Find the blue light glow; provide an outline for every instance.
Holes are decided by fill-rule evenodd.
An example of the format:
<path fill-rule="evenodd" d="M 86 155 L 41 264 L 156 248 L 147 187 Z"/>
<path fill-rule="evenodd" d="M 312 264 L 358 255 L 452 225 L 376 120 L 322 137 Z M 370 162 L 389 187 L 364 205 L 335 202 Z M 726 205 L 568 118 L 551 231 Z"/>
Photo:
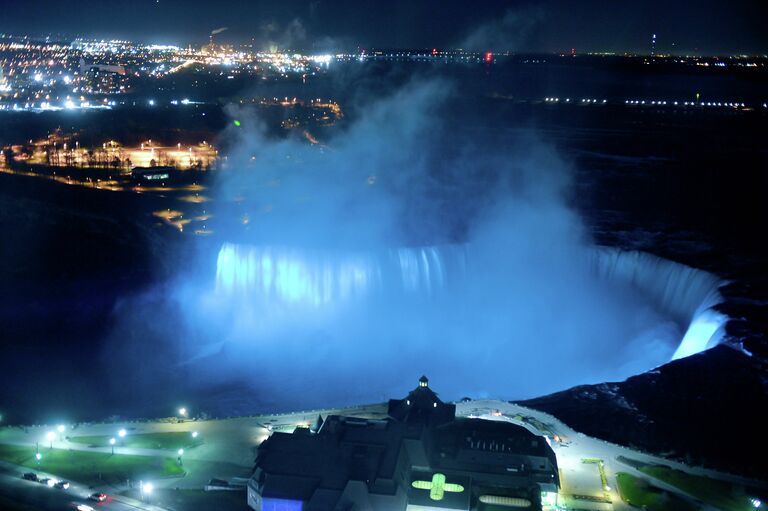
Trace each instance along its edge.
<path fill-rule="evenodd" d="M 301 511 L 303 507 L 303 501 L 271 498 L 263 498 L 261 509 L 263 511 Z"/>
<path fill-rule="evenodd" d="M 263 299 L 282 304 L 318 307 L 364 298 L 374 292 L 392 291 L 429 296 L 446 286 L 446 256 L 462 267 L 464 252 L 462 247 L 433 247 L 403 248 L 377 253 L 339 253 L 272 247 L 242 246 L 225 243 L 219 251 L 217 265 L 217 289 L 225 294 L 240 293 L 255 299 Z"/>

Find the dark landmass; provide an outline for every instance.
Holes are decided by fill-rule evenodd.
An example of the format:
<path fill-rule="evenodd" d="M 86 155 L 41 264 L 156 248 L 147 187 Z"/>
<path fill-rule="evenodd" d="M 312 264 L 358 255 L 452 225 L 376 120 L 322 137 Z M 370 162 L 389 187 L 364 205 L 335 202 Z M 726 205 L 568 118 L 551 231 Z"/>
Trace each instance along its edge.
<path fill-rule="evenodd" d="M 705 352 L 666 364 L 652 371 L 629 378 L 623 382 L 579 386 L 543 397 L 517 402 L 522 405 L 550 413 L 575 429 L 589 435 L 636 449 L 677 459 L 691 465 L 697 465 L 768 480 L 768 469 L 761 454 L 765 452 L 763 437 L 765 429 L 762 413 L 768 406 L 768 394 L 765 387 L 765 363 L 722 345 Z"/>

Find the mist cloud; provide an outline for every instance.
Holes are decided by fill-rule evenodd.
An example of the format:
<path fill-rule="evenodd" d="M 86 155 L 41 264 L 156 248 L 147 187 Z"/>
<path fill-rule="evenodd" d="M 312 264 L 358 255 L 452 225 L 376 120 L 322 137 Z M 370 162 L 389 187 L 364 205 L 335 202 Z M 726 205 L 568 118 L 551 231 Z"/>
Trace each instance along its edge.
<path fill-rule="evenodd" d="M 232 217 L 248 220 L 217 232 L 219 242 L 193 265 L 180 272 L 177 280 L 124 307 L 114 340 L 121 343 L 121 360 L 131 360 L 152 345 L 163 345 L 162 375 L 182 370 L 201 397 L 212 387 L 237 383 L 241 398 L 264 410 L 316 407 L 374 401 L 402 393 L 423 372 L 430 376 L 446 398 L 490 395 L 507 398 L 529 397 L 583 383 L 619 379 L 667 361 L 681 338 L 681 326 L 628 284 L 597 279 L 592 263 L 592 244 L 578 215 L 567 205 L 572 173 L 553 148 L 539 140 L 534 132 L 491 133 L 466 127 L 455 114 L 457 99 L 450 81 L 422 76 L 358 109 L 361 114 L 317 145 L 300 136 L 270 136 L 255 112 L 234 107 L 228 113 L 242 122 L 221 135 L 229 143 L 227 167 L 221 171 L 212 190 L 216 203 Z M 132 331 L 130 346 L 122 341 Z"/>
<path fill-rule="evenodd" d="M 304 24 L 300 18 L 294 18 L 285 24 L 281 24 L 276 21 L 271 21 L 264 23 L 260 26 L 260 39 L 263 43 L 266 49 L 273 51 L 280 50 L 295 49 L 303 47 L 307 42 L 307 31 Z"/>
<path fill-rule="evenodd" d="M 478 51 L 484 51 L 488 50 L 501 52 L 506 51 L 518 51 L 527 49 L 526 43 L 534 30 L 544 20 L 544 13 L 541 8 L 533 6 L 523 9 L 509 9 L 502 17 L 473 28 L 459 43 L 459 47 L 469 50 Z"/>

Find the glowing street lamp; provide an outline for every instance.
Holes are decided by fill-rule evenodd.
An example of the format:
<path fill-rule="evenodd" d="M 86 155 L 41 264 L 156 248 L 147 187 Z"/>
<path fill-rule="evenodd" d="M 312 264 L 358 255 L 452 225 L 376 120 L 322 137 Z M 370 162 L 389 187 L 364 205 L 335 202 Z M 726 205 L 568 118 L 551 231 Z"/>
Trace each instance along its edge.
<path fill-rule="evenodd" d="M 39 464 L 42 458 L 41 452 L 40 454 L 39 452 L 35 454 L 35 459 L 36 459 L 38 464 Z"/>
<path fill-rule="evenodd" d="M 113 455 L 114 455 L 114 448 L 116 441 L 117 440 L 113 437 L 111 438 L 110 438 L 109 442 L 111 446 L 111 450 Z"/>
<path fill-rule="evenodd" d="M 123 438 L 125 437 L 127 433 L 125 429 L 120 429 L 118 432 L 118 436 L 121 438 Z"/>
<path fill-rule="evenodd" d="M 185 417 L 187 416 L 187 409 L 184 407 L 183 407 L 178 410 L 180 416 Z"/>
<path fill-rule="evenodd" d="M 192 438 L 196 438 L 198 437 L 198 433 L 197 431 L 193 431 L 192 434 Z"/>
<path fill-rule="evenodd" d="M 179 465 L 181 465 L 183 464 L 182 457 L 184 453 L 184 449 L 182 448 L 181 448 L 177 450 L 178 456 L 178 461 Z"/>
<path fill-rule="evenodd" d="M 46 435 L 47 440 L 50 442 L 50 447 L 52 450 L 52 443 L 55 437 L 55 433 L 53 431 L 49 431 Z"/>
<path fill-rule="evenodd" d="M 59 433 L 63 433 L 65 430 L 65 425 L 59 425 L 58 424 L 57 429 Z"/>
<path fill-rule="evenodd" d="M 147 498 L 148 499 L 151 494 L 153 490 L 153 486 L 152 483 L 144 483 L 140 482 L 141 498 L 143 502 L 146 495 Z"/>

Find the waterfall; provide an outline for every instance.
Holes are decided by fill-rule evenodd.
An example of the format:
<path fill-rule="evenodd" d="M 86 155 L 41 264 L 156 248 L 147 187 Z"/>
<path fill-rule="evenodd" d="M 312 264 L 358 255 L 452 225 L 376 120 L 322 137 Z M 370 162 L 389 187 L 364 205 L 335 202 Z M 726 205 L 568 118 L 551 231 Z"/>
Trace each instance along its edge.
<path fill-rule="evenodd" d="M 465 249 L 459 246 L 403 248 L 366 252 L 342 252 L 267 246 L 263 247 L 231 244 L 224 244 L 218 254 L 216 279 L 217 289 L 224 293 L 241 293 L 257 299 L 276 301 L 281 303 L 319 307 L 352 299 L 361 299 L 373 293 L 392 292 L 414 295 L 431 296 L 443 289 L 447 284 L 448 273 L 461 273 L 465 264 Z"/>
<path fill-rule="evenodd" d="M 638 251 L 625 251 L 600 246 L 591 255 L 595 270 L 599 277 L 610 281 L 626 283 L 652 299 L 657 305 L 659 309 L 666 312 L 687 329 L 672 358 L 674 360 L 692 355 L 718 344 L 722 338 L 728 318 L 712 308 L 723 301 L 719 289 L 725 282 L 714 275 L 688 266 Z"/>
<path fill-rule="evenodd" d="M 262 304 L 284 307 L 307 307 L 322 313 L 323 308 L 351 302 L 357 303 L 374 296 L 432 298 L 451 292 L 458 301 L 467 288 L 456 284 L 471 282 L 482 273 L 493 275 L 494 269 L 471 264 L 472 245 L 452 245 L 403 248 L 368 251 L 345 251 L 223 244 L 218 255 L 216 279 L 217 292 Z M 673 360 L 694 354 L 720 343 L 728 317 L 712 309 L 723 300 L 718 290 L 724 282 L 710 273 L 644 253 L 597 247 L 588 251 L 586 267 L 601 281 L 632 288 L 663 315 L 674 320 L 685 332 L 674 353 Z"/>

